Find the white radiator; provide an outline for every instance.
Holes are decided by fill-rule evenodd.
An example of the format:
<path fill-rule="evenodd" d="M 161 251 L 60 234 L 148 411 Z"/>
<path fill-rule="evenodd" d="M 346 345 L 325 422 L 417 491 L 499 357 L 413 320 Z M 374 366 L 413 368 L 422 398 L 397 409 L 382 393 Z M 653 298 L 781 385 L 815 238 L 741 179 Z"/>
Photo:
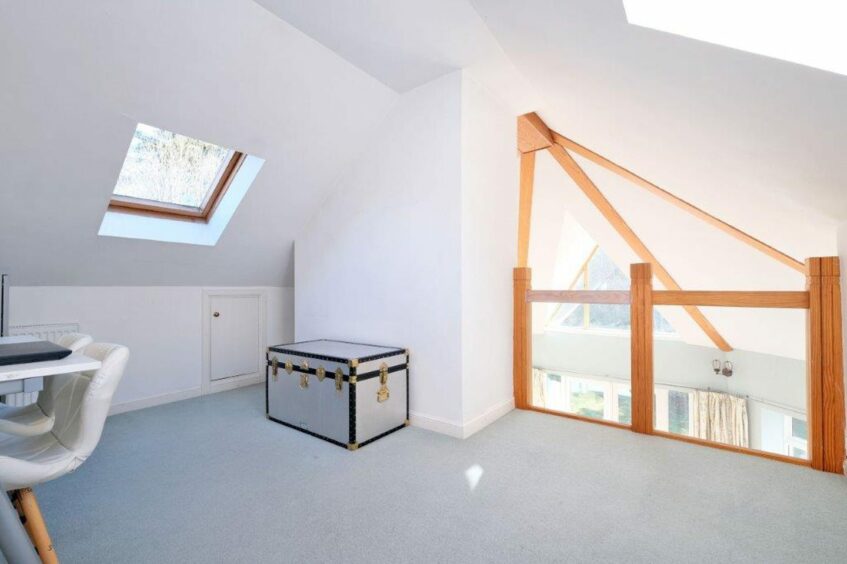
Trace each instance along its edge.
<path fill-rule="evenodd" d="M 14 325 L 9 327 L 9 335 L 15 336 L 27 335 L 54 342 L 61 336 L 65 334 L 79 332 L 79 323 L 61 323 L 59 324 L 21 325 Z M 22 406 L 37 402 L 38 392 L 24 393 L 9 394 L 5 396 L 5 404 L 9 406 Z"/>

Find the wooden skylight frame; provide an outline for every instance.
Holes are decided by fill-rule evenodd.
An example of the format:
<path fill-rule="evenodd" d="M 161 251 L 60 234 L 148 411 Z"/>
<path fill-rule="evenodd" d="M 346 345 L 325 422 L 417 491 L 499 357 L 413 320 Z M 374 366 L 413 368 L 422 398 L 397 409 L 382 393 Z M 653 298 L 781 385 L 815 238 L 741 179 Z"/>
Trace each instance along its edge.
<path fill-rule="evenodd" d="M 200 207 L 188 206 L 142 198 L 118 195 L 113 194 L 109 202 L 108 211 L 137 214 L 177 220 L 207 222 L 211 219 L 220 202 L 225 195 L 247 155 L 238 151 L 233 151 L 232 155 L 217 178 L 213 189 L 209 190 Z"/>

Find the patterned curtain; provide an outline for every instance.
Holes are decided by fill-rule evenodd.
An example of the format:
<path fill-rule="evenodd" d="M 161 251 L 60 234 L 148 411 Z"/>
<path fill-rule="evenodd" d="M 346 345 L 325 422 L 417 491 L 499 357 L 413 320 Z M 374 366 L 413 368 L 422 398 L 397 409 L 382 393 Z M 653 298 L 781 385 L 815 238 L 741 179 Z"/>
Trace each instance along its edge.
<path fill-rule="evenodd" d="M 698 390 L 694 394 L 694 412 L 693 433 L 695 437 L 740 447 L 749 447 L 749 434 L 747 408 L 747 399 L 724 393 Z"/>
<path fill-rule="evenodd" d="M 530 402 L 532 406 L 544 408 L 546 405 L 545 386 L 546 372 L 536 368 L 532 368 L 532 397 Z"/>

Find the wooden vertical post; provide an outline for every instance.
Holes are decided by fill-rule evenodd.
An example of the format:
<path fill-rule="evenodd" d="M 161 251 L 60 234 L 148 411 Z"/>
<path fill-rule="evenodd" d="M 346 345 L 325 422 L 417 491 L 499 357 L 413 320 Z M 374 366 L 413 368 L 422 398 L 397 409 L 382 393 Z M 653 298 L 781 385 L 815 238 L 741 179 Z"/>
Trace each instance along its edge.
<path fill-rule="evenodd" d="M 532 327 L 532 304 L 527 302 L 526 296 L 531 287 L 531 270 L 528 265 L 532 205 L 535 165 L 535 151 L 552 144 L 549 131 L 537 115 L 528 114 L 517 119 L 517 143 L 520 154 L 520 184 L 517 253 L 517 266 L 513 273 L 514 309 L 513 332 L 513 379 L 515 406 L 520 409 L 526 409 L 532 406 L 532 356 L 531 349 Z"/>
<path fill-rule="evenodd" d="M 829 472 L 842 473 L 845 455 L 845 420 L 840 273 L 840 265 L 838 257 L 818 257 L 807 260 L 807 288 L 810 294 L 810 307 L 807 319 L 807 377 L 809 445 L 810 462 L 813 468 Z"/>
<path fill-rule="evenodd" d="M 513 277 L 514 287 L 513 379 L 515 404 L 517 409 L 528 409 L 532 404 L 532 304 L 526 301 L 526 292 L 531 289 L 531 268 L 519 267 L 514 269 Z"/>
<path fill-rule="evenodd" d="M 653 432 L 653 315 L 652 292 L 652 269 L 649 263 L 631 264 L 631 304 L 631 397 L 632 431 L 649 434 Z"/>
<path fill-rule="evenodd" d="M 517 267 L 528 267 L 528 258 L 530 235 L 533 188 L 534 184 L 535 156 L 534 151 L 529 153 L 522 153 L 520 156 L 520 185 L 518 231 L 518 246 Z"/>
<path fill-rule="evenodd" d="M 822 365 L 824 412 L 824 471 L 843 474 L 845 454 L 845 412 L 842 321 L 840 280 L 840 262 L 838 257 L 823 257 L 822 262 L 822 289 L 821 293 L 822 307 L 823 360 Z"/>
<path fill-rule="evenodd" d="M 821 319 L 822 315 L 821 258 L 810 258 L 806 260 L 807 274 L 807 281 L 806 288 L 809 293 L 810 305 L 806 318 L 807 350 L 807 409 L 808 451 L 811 467 L 823 471 L 823 413 L 822 344 L 823 340 Z"/>

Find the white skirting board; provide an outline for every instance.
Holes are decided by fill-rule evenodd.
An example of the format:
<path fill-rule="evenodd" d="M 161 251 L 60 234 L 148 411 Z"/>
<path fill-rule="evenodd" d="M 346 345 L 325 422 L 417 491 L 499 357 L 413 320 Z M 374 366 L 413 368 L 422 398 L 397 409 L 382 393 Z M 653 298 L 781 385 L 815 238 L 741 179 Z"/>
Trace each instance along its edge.
<path fill-rule="evenodd" d="M 410 420 L 412 425 L 424 429 L 462 439 L 469 437 L 514 409 L 514 398 L 510 398 L 490 408 L 479 416 L 463 424 L 457 423 L 411 411 Z"/>
<path fill-rule="evenodd" d="M 108 415 L 113 415 L 180 401 L 204 395 L 200 387 L 139 399 L 112 405 Z M 220 385 L 210 390 L 206 395 L 251 385 L 254 385 L 264 381 L 264 373 L 250 378 L 240 378 L 231 382 L 218 382 Z"/>

